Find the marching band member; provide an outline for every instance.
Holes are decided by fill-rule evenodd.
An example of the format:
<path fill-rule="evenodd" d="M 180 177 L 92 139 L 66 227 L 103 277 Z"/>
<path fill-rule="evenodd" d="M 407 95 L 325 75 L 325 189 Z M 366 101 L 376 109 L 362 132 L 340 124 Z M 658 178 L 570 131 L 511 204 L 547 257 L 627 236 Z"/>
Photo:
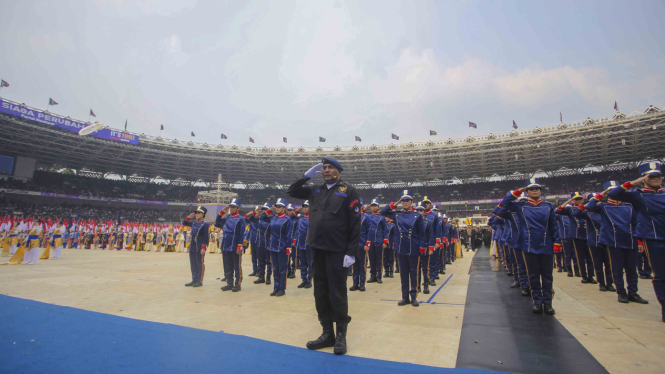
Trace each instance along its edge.
<path fill-rule="evenodd" d="M 386 228 L 384 232 L 384 241 L 387 241 L 387 250 L 384 250 L 384 266 L 385 272 L 384 277 L 389 278 L 394 278 L 395 259 L 394 244 L 394 240 L 395 226 L 392 220 L 388 217 L 384 217 L 386 221 Z"/>
<path fill-rule="evenodd" d="M 253 283 L 257 284 L 264 283 L 268 285 L 271 285 L 272 265 L 270 255 L 268 250 L 267 231 L 272 218 L 272 204 L 267 202 L 259 208 L 258 207 L 252 212 L 244 217 L 249 220 L 250 223 L 255 222 L 257 226 L 257 233 L 258 239 L 257 246 L 258 268 L 257 278 Z"/>
<path fill-rule="evenodd" d="M 586 221 L 576 218 L 574 208 L 577 206 L 582 205 L 584 198 L 581 193 L 576 191 L 571 194 L 571 198 L 563 204 L 557 208 L 556 214 L 569 217 L 569 224 L 567 228 L 569 231 L 566 236 L 570 238 L 571 240 L 577 261 L 582 277 L 581 283 L 590 284 L 597 284 L 594 278 L 594 269 L 592 256 L 588 247 Z"/>
<path fill-rule="evenodd" d="M 658 162 L 648 162 L 638 166 L 640 178 L 623 184 L 608 192 L 608 198 L 619 201 L 631 203 L 636 212 L 637 225 L 634 232 L 639 245 L 646 254 L 654 274 L 653 283 L 654 290 L 662 309 L 662 321 L 665 322 L 665 194 L 662 187 L 663 180 L 662 165 Z M 639 187 L 635 190 L 630 189 L 634 187 Z"/>
<path fill-rule="evenodd" d="M 214 226 L 223 230 L 222 252 L 223 256 L 224 273 L 227 284 L 220 289 L 223 291 L 228 291 L 237 292 L 241 291 L 242 277 L 242 264 L 243 242 L 245 236 L 246 224 L 245 218 L 240 215 L 239 210 L 242 206 L 240 200 L 234 198 L 228 205 L 222 209 L 216 219 Z M 276 286 L 278 281 L 275 281 Z"/>
<path fill-rule="evenodd" d="M 191 227 L 191 244 L 189 250 L 190 265 L 192 274 L 192 281 L 184 286 L 201 287 L 205 271 L 205 266 L 204 259 L 207 247 L 209 244 L 209 224 L 203 220 L 207 212 L 207 207 L 199 206 L 196 211 L 187 216 L 181 225 Z"/>
<path fill-rule="evenodd" d="M 307 234 L 309 226 L 309 201 L 306 200 L 303 204 L 300 210 L 301 217 L 299 217 L 296 229 L 294 231 L 293 246 L 298 256 L 298 259 L 301 272 L 301 279 L 302 281 L 298 288 L 312 288 L 312 262 L 313 260 L 311 247 L 307 246 Z"/>
<path fill-rule="evenodd" d="M 358 290 L 362 292 L 366 291 L 365 285 L 366 279 L 366 270 L 368 259 L 368 254 L 369 248 L 366 244 L 367 238 L 369 231 L 369 223 L 367 220 L 368 215 L 366 214 L 364 208 L 360 212 L 361 223 L 360 224 L 361 229 L 360 236 L 359 247 L 356 253 L 353 254 L 356 260 L 351 266 L 352 270 L 353 284 L 349 289 L 349 291 L 356 291 Z M 360 199 L 360 204 L 363 204 L 362 199 Z"/>
<path fill-rule="evenodd" d="M 259 243 L 258 222 L 253 220 L 248 220 L 249 230 L 249 243 L 251 251 L 252 271 L 248 276 L 258 276 L 258 249 Z M 255 206 L 254 211 L 258 211 L 260 206 Z"/>
<path fill-rule="evenodd" d="M 501 206 L 513 212 L 517 213 L 516 217 L 518 222 L 520 246 L 523 250 L 526 268 L 530 283 L 533 302 L 533 313 L 542 314 L 544 309 L 545 314 L 552 315 L 556 312 L 552 307 L 552 292 L 554 253 L 561 250 L 561 246 L 555 219 L 555 209 L 552 204 L 541 199 L 542 187 L 535 177 L 526 182 L 526 186 L 509 193 L 501 202 Z M 527 202 L 520 202 L 516 200 L 526 191 L 528 198 Z"/>
<path fill-rule="evenodd" d="M 297 248 L 292 248 L 293 253 L 288 255 L 287 278 L 291 279 L 296 277 L 295 273 L 298 267 L 297 254 Z M 292 221 L 293 232 L 291 236 L 294 238 L 298 220 L 299 219 L 297 213 L 294 214 L 295 207 L 292 204 L 288 204 L 286 211 L 288 216 Z"/>
<path fill-rule="evenodd" d="M 402 295 L 402 300 L 398 302 L 399 307 L 409 304 L 415 307 L 419 306 L 417 299 L 417 292 L 420 258 L 427 250 L 425 227 L 425 222 L 422 216 L 415 211 L 412 205 L 413 201 L 412 195 L 410 191 L 404 190 L 402 196 L 397 202 L 388 204 L 381 210 L 381 214 L 388 217 L 395 222 L 395 246 L 399 259 Z M 396 212 L 397 204 L 401 204 L 404 210 L 399 213 Z"/>
<path fill-rule="evenodd" d="M 389 241 L 385 238 L 386 222 L 385 217 L 380 214 L 380 202 L 377 198 L 371 200 L 370 207 L 371 211 L 365 215 L 365 219 L 367 230 L 365 234 L 364 250 L 369 254 L 370 270 L 370 278 L 366 283 L 382 283 L 383 259 L 383 253 Z"/>
<path fill-rule="evenodd" d="M 270 253 L 272 263 L 274 280 L 274 290 L 269 296 L 284 296 L 286 287 L 286 276 L 288 255 L 291 254 L 292 236 L 293 230 L 292 226 L 293 222 L 286 214 L 285 210 L 288 203 L 285 199 L 279 198 L 275 204 L 275 216 L 272 217 L 266 234 L 266 238 L 269 244 L 268 249 Z"/>
<path fill-rule="evenodd" d="M 419 267 L 421 271 L 418 274 L 418 292 L 420 292 L 421 283 L 423 287 L 423 293 L 428 294 L 430 293 L 429 289 L 430 279 L 429 279 L 430 263 L 435 245 L 435 240 L 432 222 L 428 220 L 425 214 L 426 209 L 423 203 L 419 202 L 416 207 L 416 211 L 423 217 L 425 238 L 423 243 L 427 250 L 421 254 Z M 422 275 L 422 283 L 421 282 L 421 273 Z"/>
<path fill-rule="evenodd" d="M 593 212 L 578 206 L 572 209 L 575 216 L 586 221 L 587 233 L 587 243 L 591 253 L 597 279 L 599 286 L 599 291 L 606 292 L 606 291 L 617 292 L 613 285 L 613 275 L 611 269 L 610 258 L 609 253 L 603 245 L 599 241 L 600 230 L 602 222 L 600 213 Z M 594 198 L 595 194 L 588 194 L 587 199 L 588 203 Z"/>
<path fill-rule="evenodd" d="M 439 262 L 441 242 L 441 221 L 435 210 L 435 208 L 429 198 L 426 195 L 422 201 L 425 207 L 424 218 L 431 224 L 432 231 L 428 247 L 433 247 L 432 253 L 429 253 L 430 260 L 429 273 L 429 285 L 436 286 L 435 280 L 439 278 Z"/>

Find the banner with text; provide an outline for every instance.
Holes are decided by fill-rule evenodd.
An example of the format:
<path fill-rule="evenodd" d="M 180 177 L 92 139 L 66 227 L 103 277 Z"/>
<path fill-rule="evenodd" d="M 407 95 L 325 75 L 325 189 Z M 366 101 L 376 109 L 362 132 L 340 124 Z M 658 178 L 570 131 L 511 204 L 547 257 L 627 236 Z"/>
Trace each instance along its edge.
<path fill-rule="evenodd" d="M 18 104 L 4 99 L 0 99 L 0 112 L 41 123 L 55 126 L 70 131 L 77 132 L 90 124 L 85 122 L 62 117 L 43 111 L 28 107 L 22 104 Z M 128 133 L 109 129 L 101 129 L 89 135 L 99 138 L 114 141 L 137 145 L 139 142 L 138 135 Z"/>

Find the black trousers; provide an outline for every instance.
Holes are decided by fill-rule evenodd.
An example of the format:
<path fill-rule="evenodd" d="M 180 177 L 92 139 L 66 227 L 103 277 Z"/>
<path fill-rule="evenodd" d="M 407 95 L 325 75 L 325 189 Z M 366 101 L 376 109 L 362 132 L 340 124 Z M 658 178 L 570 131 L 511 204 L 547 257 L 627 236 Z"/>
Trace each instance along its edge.
<path fill-rule="evenodd" d="M 204 260 L 205 254 L 202 255 L 196 245 L 192 244 L 189 249 L 190 264 L 192 275 L 192 282 L 202 282 L 204 277 L 205 267 Z"/>
<path fill-rule="evenodd" d="M 240 255 L 235 251 L 222 251 L 223 257 L 223 261 L 224 273 L 226 281 L 229 286 L 241 286 L 242 280 L 243 278 L 241 265 L 242 255 Z"/>
<path fill-rule="evenodd" d="M 387 248 L 383 251 L 384 255 L 384 264 L 385 274 L 390 275 L 392 275 L 394 271 L 395 252 L 391 248 Z"/>
<path fill-rule="evenodd" d="M 538 254 L 526 252 L 523 252 L 525 263 L 530 285 L 531 286 L 533 303 L 536 305 L 546 304 L 551 305 L 552 303 L 553 265 L 554 259 L 554 254 Z"/>
<path fill-rule="evenodd" d="M 323 323 L 337 322 L 338 323 L 348 323 L 352 320 L 348 313 L 348 305 L 347 284 L 348 270 L 343 267 L 344 253 L 323 250 L 312 248 L 313 258 L 313 280 L 315 304 L 319 320 Z M 356 261 L 360 260 L 356 257 Z"/>

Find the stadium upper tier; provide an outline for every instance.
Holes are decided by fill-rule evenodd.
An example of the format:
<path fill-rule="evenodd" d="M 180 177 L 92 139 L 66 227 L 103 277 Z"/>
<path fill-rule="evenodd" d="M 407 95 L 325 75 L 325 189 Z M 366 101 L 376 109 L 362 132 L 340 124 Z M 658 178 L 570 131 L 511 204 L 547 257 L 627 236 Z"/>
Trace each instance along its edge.
<path fill-rule="evenodd" d="M 89 136 L 82 137 L 71 131 L 5 114 L 0 114 L 0 135 L 4 152 L 35 158 L 42 163 L 60 165 L 75 169 L 88 169 L 99 172 L 154 178 L 215 181 L 219 172 L 227 183 L 288 184 L 324 156 L 331 156 L 341 161 L 345 166 L 344 179 L 352 183 L 439 182 L 452 179 L 488 178 L 492 176 L 529 175 L 540 171 L 553 172 L 563 169 L 577 169 L 587 166 L 605 166 L 617 163 L 638 162 L 647 159 L 661 159 L 665 154 L 665 113 L 653 106 L 627 113 L 506 133 L 415 143 L 344 147 L 278 148 L 217 145 L 181 141 L 140 134 L 138 145 L 121 143 Z"/>

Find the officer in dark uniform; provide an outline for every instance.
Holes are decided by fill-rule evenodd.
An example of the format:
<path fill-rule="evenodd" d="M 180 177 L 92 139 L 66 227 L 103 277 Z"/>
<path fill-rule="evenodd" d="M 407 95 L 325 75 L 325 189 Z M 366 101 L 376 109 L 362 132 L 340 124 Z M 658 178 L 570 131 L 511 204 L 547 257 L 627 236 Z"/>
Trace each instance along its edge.
<path fill-rule="evenodd" d="M 306 344 L 308 349 L 320 349 L 333 346 L 336 355 L 346 354 L 346 331 L 351 318 L 348 314 L 347 279 L 347 268 L 355 262 L 353 255 L 357 253 L 360 242 L 360 218 L 362 206 L 356 188 L 340 179 L 340 174 L 343 170 L 342 164 L 331 158 L 324 158 L 321 163 L 314 166 L 292 184 L 287 191 L 289 196 L 310 201 L 310 216 L 307 243 L 313 250 L 313 272 L 315 304 L 323 332 L 319 338 Z M 314 185 L 306 185 L 309 180 L 321 172 L 325 183 Z M 333 322 L 336 322 L 337 334 L 333 333 Z"/>
<path fill-rule="evenodd" d="M 200 206 L 195 211 L 188 216 L 183 220 L 182 225 L 192 227 L 192 238 L 189 249 L 189 254 L 192 277 L 192 282 L 186 284 L 184 286 L 201 287 L 205 271 L 204 258 L 209 241 L 209 224 L 203 220 L 207 212 L 207 208 Z"/>
<path fill-rule="evenodd" d="M 216 219 L 215 227 L 222 229 L 223 238 L 221 248 L 223 256 L 224 273 L 227 284 L 220 289 L 223 291 L 240 292 L 242 281 L 242 265 L 243 241 L 245 237 L 246 223 L 245 218 L 240 215 L 241 201 L 234 198 L 228 206 L 221 210 Z M 228 210 L 229 214 L 226 214 Z"/>

